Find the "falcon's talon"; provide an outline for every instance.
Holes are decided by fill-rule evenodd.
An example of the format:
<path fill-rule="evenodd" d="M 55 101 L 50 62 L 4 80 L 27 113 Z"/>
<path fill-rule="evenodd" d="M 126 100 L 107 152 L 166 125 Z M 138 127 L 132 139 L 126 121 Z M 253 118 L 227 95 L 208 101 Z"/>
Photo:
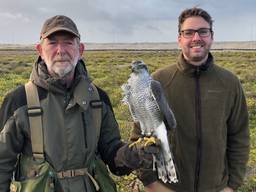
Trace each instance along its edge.
<path fill-rule="evenodd" d="M 152 136 L 150 137 L 144 137 L 144 141 L 145 141 L 144 147 L 148 146 L 146 145 L 156 144 L 156 140 L 158 140 L 154 137 Z"/>
<path fill-rule="evenodd" d="M 129 143 L 129 148 L 133 147 L 133 146 L 142 142 L 142 138 L 139 138 L 138 140 L 130 144 Z"/>

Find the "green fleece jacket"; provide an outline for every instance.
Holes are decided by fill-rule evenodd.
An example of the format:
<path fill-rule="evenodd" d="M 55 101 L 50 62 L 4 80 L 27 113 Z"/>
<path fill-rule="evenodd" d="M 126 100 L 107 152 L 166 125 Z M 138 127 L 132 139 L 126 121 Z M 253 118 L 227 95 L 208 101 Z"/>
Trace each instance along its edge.
<path fill-rule="evenodd" d="M 92 112 L 93 108 L 90 105 L 90 91 L 92 91 L 85 67 L 82 60 L 77 64 L 75 74 L 75 79 L 70 89 L 66 89 L 59 80 L 51 78 L 47 72 L 46 66 L 40 58 L 35 64 L 31 76 L 31 80 L 37 85 L 41 106 L 43 110 L 43 115 L 42 120 L 43 124 L 44 150 L 46 159 L 53 167 L 57 171 L 84 168 L 88 168 L 91 173 L 90 166 L 95 157 L 96 150 L 98 151 L 103 159 L 114 173 L 118 175 L 128 173 L 130 170 L 123 167 L 115 167 L 114 159 L 116 152 L 123 144 L 120 139 L 120 135 L 117 123 L 115 119 L 109 99 L 106 93 L 102 90 L 98 88 L 99 95 L 102 102 L 102 116 L 101 133 L 98 141 L 96 137 L 96 130 L 92 118 Z M 22 154 L 32 156 L 32 151 L 30 137 L 30 131 L 27 113 L 27 102 L 23 84 L 10 92 L 5 98 L 1 107 L 0 116 L 0 192 L 5 192 L 9 191 L 9 186 L 15 166 L 17 154 Z M 95 190 L 88 175 L 69 178 L 65 178 L 60 180 L 62 190 L 58 189 L 57 191 L 93 192 Z"/>
<path fill-rule="evenodd" d="M 170 132 L 169 137 L 170 143 L 177 169 L 179 182 L 176 184 L 167 185 L 172 189 L 178 192 L 214 192 L 219 191 L 228 185 L 234 189 L 236 189 L 242 184 L 245 172 L 249 154 L 249 142 L 248 115 L 245 97 L 240 83 L 237 77 L 228 71 L 214 64 L 212 55 L 210 53 L 206 63 L 198 68 L 186 62 L 181 53 L 179 57 L 178 64 L 165 67 L 157 71 L 153 74 L 153 78 L 161 83 L 170 106 L 174 113 L 177 123 L 177 127 L 174 132 Z M 141 171 L 140 176 L 145 185 L 149 184 L 157 179 L 151 175 L 154 173 L 147 171 Z M 138 126 L 134 131 L 133 140 L 137 138 Z"/>

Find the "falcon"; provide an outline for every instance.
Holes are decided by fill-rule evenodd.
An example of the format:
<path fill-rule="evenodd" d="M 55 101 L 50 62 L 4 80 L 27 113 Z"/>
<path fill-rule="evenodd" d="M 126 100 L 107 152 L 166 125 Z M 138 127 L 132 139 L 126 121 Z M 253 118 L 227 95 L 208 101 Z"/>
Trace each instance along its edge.
<path fill-rule="evenodd" d="M 176 121 L 173 113 L 169 106 L 165 97 L 164 92 L 159 81 L 153 80 L 150 74 L 146 65 L 143 61 L 135 61 L 131 64 L 132 68 L 132 72 L 127 82 L 121 86 L 124 95 L 123 102 L 128 105 L 132 117 L 135 122 L 139 122 L 141 130 L 141 134 L 143 138 L 141 138 L 137 141 L 130 145 L 133 145 L 142 140 L 147 140 L 146 143 L 154 143 L 156 139 L 160 140 L 160 153 L 153 155 L 153 171 L 157 170 L 158 178 L 164 182 L 174 183 L 178 182 L 177 176 L 175 168 L 172 154 L 170 150 L 167 134 L 167 127 L 172 128 L 176 128 Z"/>

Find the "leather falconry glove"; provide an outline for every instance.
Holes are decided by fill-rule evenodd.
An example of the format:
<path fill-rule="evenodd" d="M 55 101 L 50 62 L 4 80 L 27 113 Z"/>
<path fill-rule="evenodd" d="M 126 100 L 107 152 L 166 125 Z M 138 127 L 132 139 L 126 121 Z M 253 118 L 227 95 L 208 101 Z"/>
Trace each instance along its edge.
<path fill-rule="evenodd" d="M 115 162 L 116 166 L 120 167 L 125 166 L 134 170 L 139 168 L 144 169 L 152 169 L 153 167 L 153 156 L 158 153 L 160 152 L 160 141 L 155 138 L 153 138 L 153 142 L 149 141 L 148 142 L 149 138 L 140 138 L 139 140 L 135 142 L 130 144 L 126 144 L 118 149 L 115 159 Z"/>

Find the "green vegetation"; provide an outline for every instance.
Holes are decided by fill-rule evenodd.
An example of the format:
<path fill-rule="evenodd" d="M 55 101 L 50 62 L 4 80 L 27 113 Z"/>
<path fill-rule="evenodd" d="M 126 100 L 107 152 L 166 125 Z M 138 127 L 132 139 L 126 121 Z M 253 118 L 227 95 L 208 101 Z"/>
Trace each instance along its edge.
<path fill-rule="evenodd" d="M 127 106 L 121 105 L 122 93 L 120 86 L 127 81 L 130 71 L 130 63 L 134 60 L 144 60 L 148 65 L 151 72 L 155 71 L 158 68 L 170 64 L 175 63 L 177 57 L 179 53 L 176 51 L 89 51 L 84 54 L 86 62 L 87 68 L 91 77 L 97 85 L 104 89 L 110 96 L 115 114 L 121 129 L 122 138 L 126 141 L 128 140 L 132 125 L 132 121 Z M 256 74 L 256 52 L 225 52 L 214 52 L 216 63 L 226 68 L 234 73 L 239 77 L 244 88 L 247 99 L 248 106 L 250 117 L 250 124 L 251 146 L 250 159 L 248 164 L 247 177 L 244 185 L 240 188 L 239 192 L 251 192 L 256 191 Z M 0 51 L 0 103 L 2 103 L 4 95 L 13 88 L 27 81 L 33 64 L 36 59 L 36 54 L 33 52 L 24 52 L 20 51 L 4 52 L 4 53 Z M 131 188 L 138 185 L 139 188 L 143 188 L 141 184 L 137 180 L 135 175 L 133 174 L 121 178 L 113 176 L 117 182 L 119 191 L 132 191 Z"/>

